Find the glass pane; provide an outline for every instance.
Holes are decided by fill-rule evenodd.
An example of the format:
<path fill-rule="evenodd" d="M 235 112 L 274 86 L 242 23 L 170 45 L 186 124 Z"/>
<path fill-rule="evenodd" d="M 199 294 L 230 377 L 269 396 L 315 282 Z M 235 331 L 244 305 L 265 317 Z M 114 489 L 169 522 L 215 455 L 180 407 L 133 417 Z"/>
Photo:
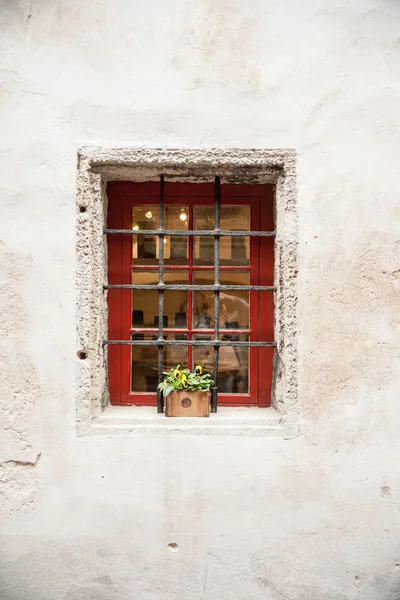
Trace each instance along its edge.
<path fill-rule="evenodd" d="M 154 265 L 158 265 L 159 251 L 159 239 L 157 235 L 148 235 L 132 236 L 132 264 Z M 166 265 L 171 264 L 188 264 L 188 238 L 185 236 L 166 236 L 164 239 L 164 260 Z M 146 206 L 132 206 L 132 230 L 148 230 L 150 231 L 159 229 L 159 207 L 154 205 Z M 189 210 L 187 206 L 165 206 L 165 228 L 169 230 L 187 230 Z"/>
<path fill-rule="evenodd" d="M 221 206 L 220 228 L 224 231 L 250 231 L 250 206 Z M 212 204 L 207 206 L 194 206 L 194 229 L 199 229 L 212 230 L 214 227 L 214 208 Z"/>
<path fill-rule="evenodd" d="M 220 329 L 245 329 L 249 328 L 249 291 L 242 291 L 228 291 L 220 293 Z M 193 328 L 214 328 L 214 296 L 213 292 L 201 291 L 194 292 L 193 311 Z M 220 272 L 220 281 L 221 285 L 250 285 L 250 276 L 249 272 Z M 213 285 L 214 281 L 214 271 L 207 272 L 196 272 L 194 275 L 194 283 L 197 285 Z"/>
<path fill-rule="evenodd" d="M 220 237 L 220 265 L 245 265 L 249 264 L 250 258 L 250 237 Z M 221 206 L 221 230 L 228 231 L 250 231 L 250 206 Z M 214 238 L 210 236 L 196 236 L 194 243 L 194 258 L 195 264 L 202 265 L 212 265 L 214 262 Z M 194 208 L 194 229 L 212 230 L 214 227 L 214 208 L 211 206 L 199 206 Z"/>
<path fill-rule="evenodd" d="M 236 347 L 222 346 L 219 350 L 218 379 L 218 390 L 220 393 L 233 394 L 245 394 L 249 393 L 249 347 Z M 211 374 L 213 373 L 214 350 L 213 347 L 203 347 L 194 347 L 194 365 L 199 364 L 203 364 L 203 369 Z M 226 341 L 249 341 L 249 335 L 240 335 L 224 334 L 220 339 Z M 195 339 L 202 339 L 203 336 L 195 336 Z"/>
<path fill-rule="evenodd" d="M 132 327 L 141 328 L 158 327 L 158 316 L 159 294 L 157 290 L 133 290 L 132 295 Z M 164 328 L 187 328 L 188 291 L 164 291 Z M 132 271 L 132 284 L 137 285 L 157 285 L 159 280 L 157 271 L 152 272 Z M 164 272 L 164 282 L 167 284 L 175 284 L 180 285 L 188 283 L 188 275 L 187 271 L 175 271 L 173 272 Z"/>
<path fill-rule="evenodd" d="M 227 393 L 231 394 L 242 393 L 249 393 L 249 347 L 220 347 L 219 351 L 218 380 L 218 388 L 221 393 Z M 229 335 L 225 334 L 220 338 L 225 341 L 249 341 L 249 335 Z"/>
<path fill-rule="evenodd" d="M 192 370 L 197 365 L 202 365 L 204 373 L 209 373 L 211 376 L 213 373 L 213 366 L 214 354 L 213 347 L 203 346 L 198 347 L 194 346 L 193 349 L 193 361 Z M 211 340 L 212 336 L 195 335 L 192 339 L 199 340 L 207 339 Z"/>
<path fill-rule="evenodd" d="M 131 392 L 156 392 L 158 381 L 158 372 L 157 368 L 158 362 L 158 352 L 156 346 L 132 346 L 131 355 L 132 362 L 131 379 Z M 173 347 L 164 347 L 163 354 L 163 370 L 168 370 L 178 364 L 187 363 L 187 346 L 175 346 Z M 141 339 L 148 340 L 156 338 L 156 335 L 148 334 L 133 334 L 131 339 Z M 175 336 L 168 335 L 164 339 L 175 339 Z"/>
<path fill-rule="evenodd" d="M 158 260 L 158 241 L 157 236 L 151 235 L 132 236 L 132 256 L 134 264 L 157 264 Z M 155 206 L 134 206 L 132 209 L 132 230 L 156 230 L 159 226 L 159 208 Z"/>

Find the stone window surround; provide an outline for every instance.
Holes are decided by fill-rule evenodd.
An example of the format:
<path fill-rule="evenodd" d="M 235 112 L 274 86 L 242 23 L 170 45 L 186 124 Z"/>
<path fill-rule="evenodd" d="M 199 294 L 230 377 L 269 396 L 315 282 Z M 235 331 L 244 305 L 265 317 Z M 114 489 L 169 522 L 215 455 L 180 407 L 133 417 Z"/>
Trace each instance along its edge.
<path fill-rule="evenodd" d="M 297 254 L 298 238 L 296 180 L 296 152 L 290 149 L 177 149 L 83 147 L 78 151 L 76 249 L 77 314 L 76 402 L 78 435 L 137 436 L 206 435 L 271 436 L 292 437 L 296 435 L 298 424 L 297 373 Z M 172 419 L 158 414 L 153 407 L 119 407 L 109 405 L 107 379 L 107 348 L 102 344 L 107 335 L 107 301 L 103 286 L 107 279 L 107 251 L 104 233 L 107 211 L 107 183 L 112 180 L 135 181 L 156 181 L 162 173 L 169 181 L 200 182 L 213 181 L 216 175 L 220 175 L 223 183 L 273 183 L 276 187 L 275 213 L 276 218 L 275 263 L 275 336 L 277 347 L 272 404 L 270 408 L 245 407 L 241 408 L 221 408 L 207 419 L 195 418 Z"/>

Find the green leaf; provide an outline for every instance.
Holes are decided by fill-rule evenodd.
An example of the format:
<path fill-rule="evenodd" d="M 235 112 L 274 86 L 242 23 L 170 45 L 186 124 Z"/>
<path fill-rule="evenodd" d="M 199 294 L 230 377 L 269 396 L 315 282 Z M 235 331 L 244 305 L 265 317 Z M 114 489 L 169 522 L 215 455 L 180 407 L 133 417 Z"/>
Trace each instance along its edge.
<path fill-rule="evenodd" d="M 188 391 L 209 391 L 214 382 L 213 381 L 209 373 L 203 373 L 202 375 L 198 375 L 194 372 L 190 372 L 189 368 L 182 369 L 180 373 L 185 374 L 188 387 L 184 388 L 181 380 L 177 380 L 174 375 L 175 371 L 179 369 L 180 365 L 177 365 L 176 367 L 167 372 L 164 372 L 164 381 L 157 387 L 162 390 L 165 397 L 174 390 L 181 391 L 185 389 Z"/>
<path fill-rule="evenodd" d="M 163 390 L 163 394 L 165 398 L 174 390 L 174 387 L 171 385 L 166 385 L 164 389 Z"/>

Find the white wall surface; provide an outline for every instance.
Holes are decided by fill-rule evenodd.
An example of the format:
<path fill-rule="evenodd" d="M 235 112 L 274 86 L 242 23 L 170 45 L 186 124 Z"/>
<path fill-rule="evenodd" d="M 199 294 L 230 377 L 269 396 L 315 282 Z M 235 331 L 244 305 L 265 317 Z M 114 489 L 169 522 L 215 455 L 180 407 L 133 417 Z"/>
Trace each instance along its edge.
<path fill-rule="evenodd" d="M 400 596 L 400 365 L 400 222 L 400 3 L 395 0 L 163 0 L 25 0 L 0 0 L 1 304 L 0 343 L 1 380 L 0 501 L 0 600 L 231 600 L 398 600 Z M 84 145 L 112 146 L 294 148 L 298 151 L 299 267 L 299 393 L 301 424 L 298 438 L 147 438 L 77 437 L 75 414 L 75 186 L 77 148 Z"/>

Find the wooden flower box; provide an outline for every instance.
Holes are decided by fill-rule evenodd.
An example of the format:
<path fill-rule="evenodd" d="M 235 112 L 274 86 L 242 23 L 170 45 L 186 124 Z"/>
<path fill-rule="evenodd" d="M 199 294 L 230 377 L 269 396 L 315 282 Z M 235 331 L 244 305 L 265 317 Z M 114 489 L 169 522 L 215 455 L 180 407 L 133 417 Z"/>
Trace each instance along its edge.
<path fill-rule="evenodd" d="M 210 411 L 210 393 L 206 391 L 174 391 L 169 394 L 166 399 L 165 414 L 168 417 L 209 417 Z"/>

